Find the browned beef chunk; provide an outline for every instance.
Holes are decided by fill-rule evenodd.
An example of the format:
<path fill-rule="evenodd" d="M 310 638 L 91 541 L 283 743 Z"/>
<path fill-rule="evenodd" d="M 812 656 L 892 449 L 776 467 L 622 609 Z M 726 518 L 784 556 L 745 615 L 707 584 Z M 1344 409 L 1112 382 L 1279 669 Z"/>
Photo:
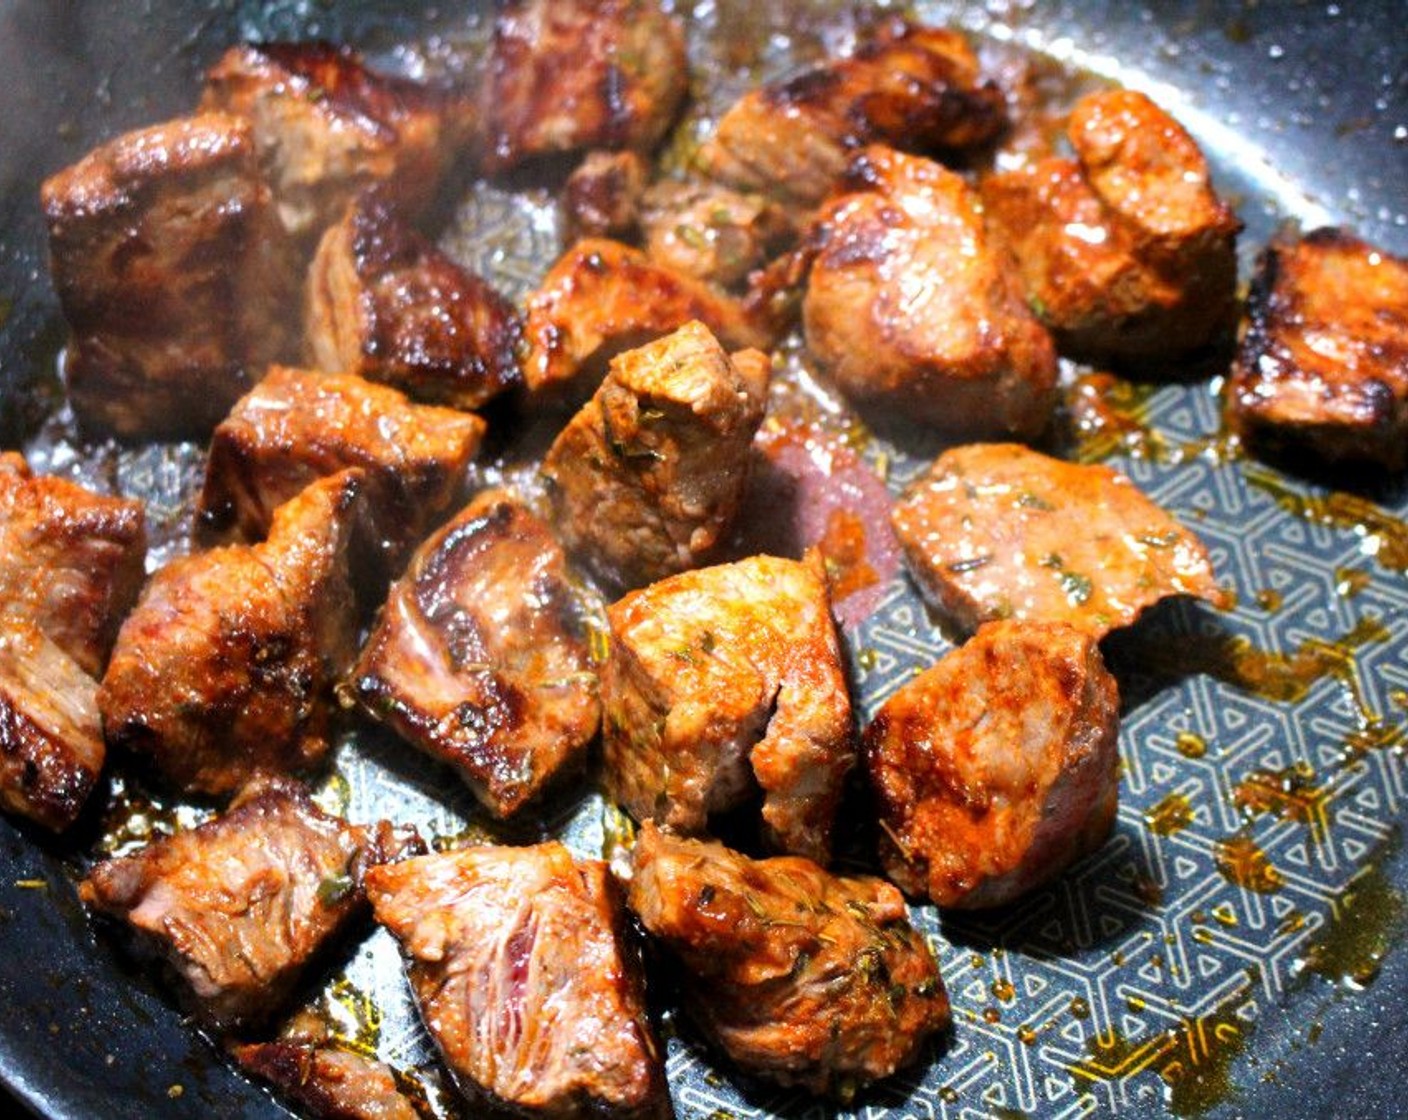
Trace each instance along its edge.
<path fill-rule="evenodd" d="M 98 683 L 33 623 L 14 613 L 0 614 L 0 806 L 58 832 L 73 824 L 100 774 L 105 754 L 97 702 Z"/>
<path fill-rule="evenodd" d="M 1248 301 L 1248 323 L 1233 374 L 1228 398 L 1232 418 L 1239 431 L 1264 444 L 1307 448 L 1326 460 L 1373 461 L 1399 470 L 1408 458 L 1408 260 L 1390 255 L 1342 231 L 1323 228 L 1298 240 L 1283 236 L 1261 253 Z"/>
<path fill-rule="evenodd" d="M 608 609 L 612 650 L 601 680 L 606 790 L 638 820 L 651 819 L 690 832 L 704 831 L 711 813 L 741 805 L 761 788 L 763 828 L 774 848 L 826 861 L 831 828 L 845 776 L 854 763 L 851 711 L 824 577 L 810 564 L 759 555 L 743 561 L 679 574 L 628 595 Z"/>
<path fill-rule="evenodd" d="M 419 841 L 382 824 L 373 829 L 350 825 L 317 809 L 300 785 L 284 779 L 262 779 L 247 786 L 225 814 L 194 829 L 158 840 L 132 856 L 111 859 L 96 866 L 79 888 L 80 898 L 91 908 L 127 922 L 145 948 L 164 958 L 182 979 L 202 1021 L 222 1030 L 257 1023 L 278 1007 L 309 960 L 357 913 L 365 900 L 361 882 L 368 869 L 417 846 Z"/>
<path fill-rule="evenodd" d="M 796 229 L 786 212 L 762 194 L 741 192 L 712 182 L 662 180 L 645 190 L 641 202 L 641 219 L 648 256 L 662 265 L 707 282 L 726 287 L 737 286 L 795 239 Z"/>
<path fill-rule="evenodd" d="M 642 982 L 634 948 L 626 941 L 623 907 L 606 865 L 596 860 L 577 864 L 561 843 L 552 841 L 529 848 L 477 847 L 428 856 L 372 870 L 366 884 L 377 918 L 400 942 L 421 1016 L 462 1088 L 473 1097 L 519 1116 L 565 1120 L 599 1116 L 627 1120 L 661 1120 L 672 1115 L 659 1049 L 645 1013 Z"/>
<path fill-rule="evenodd" d="M 459 496 L 469 462 L 477 452 L 486 426 L 477 416 L 445 408 L 412 404 L 399 391 L 353 376 L 274 367 L 262 383 L 240 401 L 214 432 L 200 504 L 201 513 L 214 525 L 235 527 L 246 539 L 259 539 L 267 531 L 276 509 L 314 480 L 354 466 L 363 470 L 367 515 L 379 550 L 394 567 Z"/>
<path fill-rule="evenodd" d="M 1226 337 L 1235 317 L 1235 237 L 1242 225 L 1229 206 L 1213 192 L 1204 155 L 1181 126 L 1141 93 L 1116 89 L 1092 94 L 1078 102 L 1067 129 L 1080 162 L 1055 157 L 985 179 L 982 194 L 994 227 L 1014 252 L 1028 299 L 1057 338 L 1063 352 L 1090 361 L 1171 363 Z"/>
<path fill-rule="evenodd" d="M 902 896 L 893 886 L 873 877 L 835 877 L 808 859 L 784 856 L 755 862 L 716 843 L 674 838 L 647 823 L 637 839 L 628 902 L 648 932 L 677 954 L 687 974 L 687 1007 L 709 1036 L 739 1065 L 778 1082 L 849 1100 L 860 1086 L 888 1075 L 917 1059 L 927 1038 L 949 1024 L 949 1004 L 936 962 L 923 936 L 911 926 Z"/>
<path fill-rule="evenodd" d="M 397 581 L 351 676 L 361 706 L 429 755 L 451 764 L 494 815 L 506 818 L 540 791 L 553 776 L 579 758 L 598 725 L 597 686 L 561 550 L 545 524 L 506 492 L 486 491 L 421 546 L 401 580 Z"/>
<path fill-rule="evenodd" d="M 906 684 L 883 705 L 864 735 L 864 759 L 880 810 L 880 851 L 887 875 L 912 895 L 926 896 L 942 906 L 971 908 L 1001 905 L 1054 878 L 1072 862 L 1101 846 L 1114 824 L 1118 793 L 1118 690 L 1101 657 L 1096 638 L 1065 623 L 1007 621 L 985 624 L 970 641 Z"/>
<path fill-rule="evenodd" d="M 483 163 L 490 172 L 502 172 L 534 157 L 593 149 L 632 149 L 644 152 L 654 147 L 668 130 L 688 89 L 689 75 L 681 23 L 663 11 L 658 0 L 510 0 L 498 6 L 482 111 L 489 131 Z"/>
<path fill-rule="evenodd" d="M 563 190 L 564 242 L 570 244 L 587 237 L 631 239 L 637 231 L 641 200 L 649 173 L 649 165 L 641 155 L 632 151 L 599 151 L 590 153 L 568 178 Z"/>
<path fill-rule="evenodd" d="M 354 374 L 396 387 L 416 399 L 466 409 L 476 409 L 520 381 L 517 352 L 521 339 L 521 320 L 517 310 L 482 279 L 462 269 L 403 221 L 381 195 L 367 191 L 351 204 L 342 219 L 325 233 L 310 270 L 306 294 L 306 342 L 311 363 L 325 371 Z"/>
<path fill-rule="evenodd" d="M 203 437 L 236 400 L 291 346 L 295 323 L 288 303 L 298 280 L 260 171 L 249 124 L 214 112 L 125 134 L 44 182 L 42 200 L 49 231 L 52 275 L 72 335 L 66 367 L 69 396 L 80 420 L 89 430 L 131 438 Z"/>
<path fill-rule="evenodd" d="M 466 108 L 442 92 L 408 80 L 379 74 L 368 68 L 355 50 L 319 42 L 244 44 L 231 48 L 208 72 L 201 106 L 247 119 L 284 228 L 310 251 L 321 232 L 340 218 L 349 201 L 365 187 L 377 185 L 403 212 L 413 216 L 434 197 L 444 170 L 466 136 Z"/>
<path fill-rule="evenodd" d="M 874 146 L 857 158 L 849 176 L 854 190 L 831 199 L 818 215 L 820 248 L 813 265 L 803 307 L 807 345 L 849 396 L 958 435 L 1013 434 L 1030 439 L 1046 426 L 1055 403 L 1056 364 L 1053 343 L 1023 302 L 1016 273 L 1005 252 L 987 239 L 979 199 L 961 177 L 928 160 Z"/>
<path fill-rule="evenodd" d="M 656 341 L 614 357 L 602 386 L 558 437 L 542 463 L 558 525 L 568 549 L 607 583 L 620 588 L 636 587 L 711 561 L 726 537 L 741 504 L 749 472 L 752 439 L 763 416 L 769 368 L 765 355 L 736 365 L 705 326 L 695 321 Z"/>
<path fill-rule="evenodd" d="M 174 561 L 154 575 L 121 630 L 98 697 L 107 740 L 148 757 L 169 782 L 183 791 L 218 795 L 233 792 L 257 771 L 299 770 L 316 764 L 331 746 L 329 694 L 355 653 L 355 617 L 348 579 L 347 546 L 359 512 L 363 475 L 353 469 L 316 482 L 275 511 L 267 541 L 256 545 L 220 548 Z"/>
<path fill-rule="evenodd" d="M 1203 543 L 1142 494 L 1127 477 L 1105 466 L 1065 463 L 1014 444 L 960 446 L 944 453 L 893 508 L 892 523 L 911 572 L 924 596 L 965 630 L 974 630 L 981 622 L 1005 618 L 1064 621 L 1097 636 L 1132 623 L 1143 610 L 1169 595 L 1188 594 L 1219 602 L 1220 593 Z"/>
<path fill-rule="evenodd" d="M 850 57 L 823 63 L 791 78 L 748 93 L 726 113 L 700 154 L 700 165 L 714 178 L 741 189 L 766 193 L 786 204 L 808 208 L 822 201 L 841 177 L 853 152 L 873 142 L 924 152 L 961 150 L 983 144 L 995 137 L 1005 123 L 1002 93 L 982 78 L 976 58 L 960 33 L 891 23 Z"/>
<path fill-rule="evenodd" d="M 143 581 L 146 546 L 144 515 L 141 502 L 99 495 L 73 483 L 50 477 L 35 477 L 20 454 L 0 453 L 0 614 L 26 619 L 50 638 L 85 674 L 100 675 L 122 618 L 134 603 Z"/>
<path fill-rule="evenodd" d="M 318 1120 L 420 1120 L 422 1115 L 412 1097 L 403 1092 L 391 1067 L 331 1036 L 325 1019 L 313 1012 L 299 1012 L 273 1041 L 236 1045 L 231 1051 L 242 1068 L 278 1088 L 289 1100 Z"/>
<path fill-rule="evenodd" d="M 556 262 L 528 302 L 525 332 L 527 351 L 524 375 L 527 387 L 541 398 L 583 398 L 596 388 L 611 357 L 674 330 L 694 319 L 702 321 L 730 349 L 768 346 L 767 334 L 745 315 L 742 305 L 699 281 L 652 262 L 640 251 L 609 240 L 590 239 L 580 242 Z"/>

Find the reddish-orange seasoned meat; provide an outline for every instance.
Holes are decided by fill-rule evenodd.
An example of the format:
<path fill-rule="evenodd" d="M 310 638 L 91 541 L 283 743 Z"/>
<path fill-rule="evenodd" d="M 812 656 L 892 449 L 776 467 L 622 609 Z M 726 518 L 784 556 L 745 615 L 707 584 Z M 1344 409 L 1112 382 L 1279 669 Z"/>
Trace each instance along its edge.
<path fill-rule="evenodd" d="M 131 438 L 201 437 L 292 343 L 297 322 L 290 303 L 298 278 L 259 168 L 250 125 L 232 116 L 211 112 L 132 132 L 110 141 L 46 181 L 42 190 L 54 281 L 72 336 L 66 363 L 69 399 L 86 429 Z"/>
<path fill-rule="evenodd" d="M 1097 636 L 1132 623 L 1142 611 L 1165 597 L 1185 593 L 1217 602 L 1222 598 L 1203 543 L 1142 494 L 1127 477 L 1107 467 L 1062 462 L 1016 444 L 969 445 L 944 452 L 894 507 L 891 520 L 911 572 L 924 596 L 969 632 L 985 621 L 1006 618 L 1064 621 Z"/>
<path fill-rule="evenodd" d="M 752 439 L 763 416 L 770 367 L 766 357 L 756 351 L 736 364 L 704 325 L 695 321 L 658 340 L 615 357 L 599 390 L 556 439 L 542 465 L 560 532 L 568 548 L 607 583 L 620 588 L 636 587 L 713 560 L 740 507 L 750 468 Z"/>
<path fill-rule="evenodd" d="M 569 245 L 586 237 L 632 239 L 637 230 L 641 200 L 650 171 L 648 161 L 635 151 L 599 151 L 589 153 L 568 178 L 563 190 L 564 243 Z"/>
<path fill-rule="evenodd" d="M 275 511 L 267 540 L 257 545 L 220 548 L 176 560 L 154 575 L 121 630 L 98 697 L 108 741 L 149 758 L 169 783 L 184 791 L 218 795 L 232 792 L 258 771 L 300 770 L 318 762 L 330 747 L 330 689 L 352 661 L 357 621 L 348 576 L 348 544 L 360 510 L 363 475 L 352 469 L 316 482 Z"/>
<path fill-rule="evenodd" d="M 689 77 L 682 26 L 654 0 L 508 0 L 498 6 L 482 110 L 488 133 L 483 163 L 490 172 L 502 172 L 534 157 L 593 149 L 631 149 L 649 151 L 664 137 L 688 89 Z"/>
<path fill-rule="evenodd" d="M 619 1120 L 664 1120 L 672 1114 L 659 1048 L 646 1016 L 639 965 L 634 948 L 627 942 L 623 907 L 607 866 L 599 861 L 576 862 L 560 843 L 552 841 L 531 847 L 477 847 L 424 857 L 370 871 L 366 886 L 378 919 L 400 942 L 421 1016 L 453 1074 L 468 1095 L 515 1116 L 562 1120 L 610 1117 Z"/>
<path fill-rule="evenodd" d="M 299 784 L 282 779 L 261 779 L 247 786 L 223 816 L 191 830 L 158 840 L 133 855 L 100 862 L 78 889 L 86 906 L 127 922 L 143 946 L 166 960 L 183 981 L 202 1021 L 220 1030 L 259 1022 L 281 1003 L 310 959 L 358 912 L 364 901 L 362 878 L 369 868 L 420 847 L 414 833 L 400 833 L 384 822 L 372 829 L 352 825 L 319 811 Z"/>
<path fill-rule="evenodd" d="M 534 796 L 560 771 L 577 761 L 598 726 L 597 684 L 562 552 L 547 527 L 521 503 L 502 491 L 486 491 L 421 546 L 390 596 L 351 676 L 353 688 L 364 709 L 428 754 L 450 764 L 496 817 L 509 816 Z"/>
<path fill-rule="evenodd" d="M 950 1022 L 949 1004 L 936 962 L 923 936 L 911 926 L 902 896 L 893 886 L 877 878 L 833 876 L 808 859 L 785 857 L 754 861 L 714 843 L 672 837 L 647 823 L 636 841 L 629 904 L 648 932 L 677 954 L 687 974 L 686 993 L 690 1013 L 728 1055 L 746 1069 L 778 1082 L 849 1100 L 859 1088 L 915 1061 L 928 1038 Z"/>
<path fill-rule="evenodd" d="M 608 609 L 612 649 L 602 680 L 604 779 L 608 793 L 640 821 L 651 819 L 689 832 L 704 832 L 710 813 L 743 805 L 761 790 L 763 828 L 772 847 L 826 861 L 832 824 L 846 775 L 854 764 L 852 716 L 826 584 L 818 565 L 758 555 L 747 560 L 679 574 L 628 595 Z"/>
<path fill-rule="evenodd" d="M 1399 470 L 1408 458 L 1408 260 L 1390 255 L 1342 231 L 1323 228 L 1298 239 L 1282 236 L 1262 253 L 1248 299 L 1248 321 L 1228 395 L 1232 419 L 1241 432 L 1264 444 L 1307 448 L 1326 460 L 1371 461 Z"/>
<path fill-rule="evenodd" d="M 1037 436 L 1046 425 L 1055 404 L 1056 362 L 1052 341 L 1024 304 L 1016 272 L 1005 252 L 987 238 L 979 199 L 961 177 L 928 160 L 873 146 L 856 159 L 849 172 L 850 191 L 832 198 L 818 214 L 820 247 L 813 264 L 802 310 L 808 347 L 849 397 L 955 434 Z"/>
<path fill-rule="evenodd" d="M 863 755 L 880 810 L 880 851 L 887 875 L 912 895 L 926 896 L 942 906 L 972 908 L 1005 904 L 1056 876 L 1075 860 L 1101 846 L 1114 823 L 1118 793 L 1118 690 L 1101 657 L 1096 638 L 1063 622 L 1006 621 L 985 624 L 969 642 L 905 685 L 884 704 L 865 733 Z"/>

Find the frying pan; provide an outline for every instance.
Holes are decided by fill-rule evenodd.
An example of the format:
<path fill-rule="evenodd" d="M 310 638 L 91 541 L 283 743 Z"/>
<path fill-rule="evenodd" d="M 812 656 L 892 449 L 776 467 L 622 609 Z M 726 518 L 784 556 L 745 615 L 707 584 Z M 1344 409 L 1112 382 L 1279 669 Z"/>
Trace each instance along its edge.
<path fill-rule="evenodd" d="M 1394 479 L 1312 476 L 1196 452 L 1217 428 L 1217 401 L 1205 384 L 1161 386 L 1145 394 L 1140 420 L 1187 454 L 1180 463 L 1115 456 L 1145 490 L 1203 533 L 1239 604 L 1225 614 L 1181 604 L 1159 612 L 1110 650 L 1126 693 L 1121 820 L 1107 847 L 1016 909 L 975 919 L 917 918 L 935 937 L 956 1009 L 955 1030 L 922 1067 L 861 1098 L 857 1116 L 1122 1115 L 1399 1115 L 1408 1087 L 1408 955 L 1397 950 L 1408 871 L 1396 842 L 1408 775 L 1396 746 L 1353 748 L 1366 713 L 1391 744 L 1408 687 L 1408 585 L 1387 556 L 1408 503 Z M 1343 222 L 1392 251 L 1408 253 L 1408 73 L 1401 4 L 1065 3 L 916 4 L 921 15 L 1028 47 L 1154 93 L 1193 130 L 1213 159 L 1219 188 L 1237 198 L 1250 250 L 1282 221 Z M 483 14 L 472 5 L 146 0 L 140 5 L 81 0 L 13 0 L 0 6 L 0 68 L 7 90 L 0 116 L 0 444 L 29 446 L 60 404 L 53 372 L 62 333 L 44 266 L 37 184 L 103 139 L 189 107 L 204 67 L 238 39 L 321 36 L 388 53 L 397 42 L 469 34 Z M 0 1074 L 18 1100 L 45 1117 L 278 1117 L 284 1109 L 236 1073 L 189 1027 L 167 993 L 83 918 L 73 888 L 97 826 L 57 841 L 0 819 Z M 386 740 L 368 734 L 345 746 L 329 789 L 360 820 L 382 812 L 417 819 L 447 834 L 476 818 L 466 796 L 439 797 L 444 775 L 407 765 Z M 822 1117 L 834 1110 L 721 1071 L 685 1024 L 668 1023 L 670 1078 L 681 1117 Z M 848 634 L 865 712 L 947 643 L 896 576 L 874 616 Z M 149 498 L 159 534 L 180 529 L 180 500 L 199 458 L 192 448 L 82 452 L 45 436 L 42 466 Z M 343 987 L 384 985 L 380 1049 L 405 1064 L 427 1050 L 399 989 L 394 950 L 376 935 L 350 954 Z M 1230 794 L 1253 769 L 1286 771 L 1299 761 L 1314 776 L 1298 794 L 1324 816 L 1318 831 L 1290 815 L 1239 816 Z M 1331 650 L 1339 666 L 1276 695 L 1199 653 L 1169 662 L 1168 650 L 1264 650 L 1261 666 L 1293 665 L 1296 650 Z M 1284 876 L 1279 892 L 1248 891 L 1217 871 L 1217 841 L 1240 834 L 1259 846 Z M 554 806 L 518 838 L 562 832 L 580 849 L 599 847 L 605 828 L 599 802 Z M 698 6 L 701 21 L 753 18 L 778 32 L 819 5 L 775 7 L 721 0 Z M 1147 827 L 1159 800 L 1181 790 L 1192 820 L 1168 835 Z M 487 240 L 473 263 L 512 288 L 502 254 Z M 890 478 L 896 486 L 923 464 L 899 449 Z M 1162 1077 L 1178 1064 L 1194 1078 L 1172 1094 Z M 1387 948 L 1377 977 L 1353 958 Z M 1349 486 L 1374 506 L 1321 498 Z M 552 246 L 526 235 L 529 257 Z"/>

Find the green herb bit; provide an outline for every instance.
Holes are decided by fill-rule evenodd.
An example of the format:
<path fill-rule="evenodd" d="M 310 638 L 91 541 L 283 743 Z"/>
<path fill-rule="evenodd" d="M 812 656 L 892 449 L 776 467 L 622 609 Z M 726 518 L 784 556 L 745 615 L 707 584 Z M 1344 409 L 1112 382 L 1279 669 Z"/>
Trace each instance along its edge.
<path fill-rule="evenodd" d="M 343 873 L 324 878 L 319 885 L 317 892 L 318 901 L 325 906 L 334 906 L 346 898 L 352 890 L 354 885 L 351 877 Z"/>

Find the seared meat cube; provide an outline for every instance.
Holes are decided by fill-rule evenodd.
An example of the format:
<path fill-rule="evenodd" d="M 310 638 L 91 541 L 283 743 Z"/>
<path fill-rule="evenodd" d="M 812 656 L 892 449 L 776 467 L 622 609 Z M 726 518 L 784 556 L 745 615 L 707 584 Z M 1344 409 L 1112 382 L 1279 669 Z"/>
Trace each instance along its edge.
<path fill-rule="evenodd" d="M 352 674 L 354 692 L 370 715 L 384 721 L 420 750 L 451 765 L 495 816 L 507 817 L 541 790 L 553 776 L 578 759 L 599 725 L 597 686 L 561 550 L 546 525 L 524 505 L 501 491 L 482 493 L 419 549 L 404 576 L 396 583 Z"/>
<path fill-rule="evenodd" d="M 129 133 L 106 144 L 43 183 L 42 200 L 49 231 L 52 275 L 72 335 L 66 363 L 68 394 L 85 428 L 128 438 L 201 437 L 291 344 L 295 323 L 288 306 L 298 279 L 259 167 L 249 124 L 225 114 L 206 114 Z"/>
<path fill-rule="evenodd" d="M 442 174 L 464 137 L 469 107 L 457 104 L 453 95 L 401 78 L 379 74 L 368 68 L 355 50 L 319 42 L 243 44 L 232 48 L 208 71 L 201 108 L 227 112 L 250 121 L 261 164 L 274 193 L 278 215 L 287 233 L 311 250 L 320 233 L 340 218 L 350 200 L 367 186 L 377 185 L 405 214 L 414 215 L 434 199 Z"/>
<path fill-rule="evenodd" d="M 381 196 L 368 191 L 352 203 L 343 218 L 324 235 L 310 269 L 306 297 L 306 341 L 312 364 L 327 371 L 354 374 L 399 388 L 416 399 L 466 409 L 476 409 L 519 382 L 518 357 L 522 326 L 518 310 L 479 277 L 460 268 L 402 220 Z"/>
<path fill-rule="evenodd" d="M 1198 538 L 1143 495 L 1128 478 L 1105 466 L 1069 464 L 1016 445 L 993 444 L 956 447 L 939 456 L 927 476 L 917 481 L 895 506 L 891 518 L 910 571 L 926 598 L 969 632 L 985 621 L 1006 618 L 1064 621 L 1097 636 L 1132 623 L 1143 610 L 1169 595 L 1189 594 L 1217 603 L 1221 597 L 1206 550 Z"/>
<path fill-rule="evenodd" d="M 535 157 L 594 149 L 627 149 L 648 152 L 665 136 L 688 89 L 689 77 L 682 26 L 662 10 L 658 0 L 508 0 L 498 5 L 482 111 L 489 132 L 483 163 L 491 173 L 502 172 Z"/>
<path fill-rule="evenodd" d="M 401 1090 L 392 1068 L 370 1056 L 342 1045 L 330 1033 L 325 1019 L 309 1011 L 296 1015 L 274 1041 L 233 1046 L 232 1053 L 243 1069 L 275 1086 L 292 1102 L 319 1120 L 420 1120 L 422 1114 Z"/>
<path fill-rule="evenodd" d="M 131 856 L 111 859 L 96 866 L 78 890 L 88 907 L 125 921 L 147 948 L 164 957 L 188 986 L 200 1018 L 210 1027 L 225 1029 L 260 1022 L 285 998 L 308 961 L 358 912 L 365 900 L 361 882 L 368 869 L 420 844 L 384 823 L 370 830 L 322 813 L 297 783 L 269 777 L 249 784 L 224 815 L 196 828 L 158 840 Z"/>
<path fill-rule="evenodd" d="M 656 1120 L 672 1115 L 659 1048 L 646 1017 L 641 971 L 636 951 L 627 941 L 624 910 L 611 874 L 601 861 L 576 862 L 561 843 L 551 841 L 531 847 L 473 847 L 373 869 L 366 884 L 377 918 L 400 942 L 421 1016 L 465 1094 L 518 1116 L 552 1118 L 612 1117 L 621 1120 Z"/>
<path fill-rule="evenodd" d="M 887 875 L 910 894 L 928 897 L 943 907 L 974 908 L 1001 905 L 1054 878 L 1071 863 L 1101 846 L 1114 824 L 1118 794 L 1118 690 L 1101 657 L 1096 638 L 1063 622 L 1006 621 L 988 623 L 966 644 L 905 685 L 884 704 L 864 734 L 863 754 L 880 813 L 880 853 Z"/>
<path fill-rule="evenodd" d="M 143 581 L 146 545 L 143 507 L 139 501 L 100 495 L 62 479 L 33 476 L 25 460 L 17 453 L 0 453 L 0 614 L 32 623 L 89 675 L 101 674 L 121 619 L 135 601 Z"/>
<path fill-rule="evenodd" d="M 637 250 L 610 240 L 588 239 L 580 242 L 555 263 L 528 302 L 525 331 L 528 354 L 523 373 L 528 389 L 540 397 L 582 398 L 594 390 L 612 356 L 664 335 L 695 319 L 703 321 L 729 349 L 768 346 L 767 336 L 746 317 L 741 304 L 696 280 L 655 263 Z"/>
<path fill-rule="evenodd" d="M 639 209 L 649 171 L 648 162 L 634 151 L 591 152 L 568 178 L 563 191 L 565 242 L 570 244 L 587 237 L 628 239 L 634 236 L 639 222 Z"/>
<path fill-rule="evenodd" d="M 123 625 L 98 697 L 108 742 L 147 756 L 170 783 L 187 793 L 230 794 L 258 771 L 303 770 L 319 761 L 330 747 L 328 693 L 353 659 L 356 624 L 348 578 L 347 546 L 359 512 L 362 474 L 348 471 L 314 483 L 275 512 L 267 541 L 256 545 L 220 548 L 173 561 L 150 579 L 136 608 Z"/>
<path fill-rule="evenodd" d="M 612 648 L 602 679 L 604 776 L 607 792 L 639 821 L 654 818 L 668 826 L 695 833 L 705 830 L 709 814 L 744 804 L 761 788 L 764 832 L 774 848 L 824 861 L 828 858 L 831 827 L 846 775 L 855 763 L 851 710 L 824 578 L 818 565 L 759 555 L 742 561 L 677 575 L 630 594 L 608 609 Z"/>
<path fill-rule="evenodd" d="M 797 234 L 786 212 L 760 194 L 745 193 L 711 183 L 663 180 L 644 191 L 641 207 L 647 254 L 655 261 L 677 271 L 723 287 L 736 286 L 786 247 Z"/>
<path fill-rule="evenodd" d="M 793 77 L 748 93 L 723 116 L 713 137 L 702 147 L 698 161 L 709 176 L 740 189 L 765 193 L 786 204 L 808 209 L 823 201 L 841 177 L 854 151 L 874 142 L 925 152 L 962 150 L 987 143 L 1005 124 L 1003 96 L 994 84 L 983 79 L 975 56 L 960 33 L 901 24 L 887 28 L 849 57 L 824 63 Z"/>
<path fill-rule="evenodd" d="M 875 877 L 836 877 L 804 858 L 782 857 L 754 861 L 713 842 L 674 838 L 647 822 L 636 841 L 628 903 L 646 929 L 679 956 L 686 973 L 687 1008 L 700 1025 L 736 1063 L 774 1081 L 849 1100 L 861 1085 L 887 1076 L 918 1058 L 926 1038 L 950 1023 L 949 1004 L 936 961 L 923 936 L 911 926 L 902 896 L 893 886 Z"/>
<path fill-rule="evenodd" d="M 1281 442 L 1309 448 L 1325 460 L 1377 461 L 1390 469 L 1401 469 L 1408 454 L 1408 260 L 1390 255 L 1341 231 L 1323 228 L 1297 240 L 1283 237 L 1267 248 L 1260 257 L 1248 300 L 1248 323 L 1230 385 L 1229 402 L 1233 422 L 1246 436 L 1271 444 Z"/>
<path fill-rule="evenodd" d="M 1029 167 L 988 177 L 981 188 L 991 222 L 1013 251 L 1028 299 L 1057 338 L 1064 353 L 1091 361 L 1168 363 L 1209 346 L 1228 334 L 1235 317 L 1235 238 L 1242 224 L 1211 188 L 1206 160 L 1188 133 L 1143 94 L 1123 90 L 1094 93 L 1079 101 L 1067 127 L 1080 162 L 1051 157 Z"/>
<path fill-rule="evenodd" d="M 101 772 L 105 753 L 97 702 L 98 683 L 37 626 L 14 612 L 0 614 L 0 806 L 58 832 L 70 826 L 78 816 Z"/>
<path fill-rule="evenodd" d="M 857 158 L 849 173 L 854 190 L 831 199 L 819 214 L 819 244 L 803 306 L 807 346 L 852 399 L 874 403 L 952 434 L 1037 436 L 1048 422 L 1056 400 L 1056 363 L 1053 343 L 1025 305 L 1013 263 L 985 234 L 980 201 L 961 177 L 928 160 L 874 146 Z"/>
<path fill-rule="evenodd" d="M 469 462 L 477 452 L 486 425 L 477 416 L 444 408 L 412 404 L 400 392 L 357 377 L 275 367 L 264 381 L 240 402 L 214 432 L 200 504 L 202 515 L 215 526 L 233 526 L 247 539 L 260 539 L 268 529 L 276 509 L 315 480 L 354 466 L 363 470 L 367 501 L 365 511 L 378 547 L 393 567 L 458 497 Z"/>
<path fill-rule="evenodd" d="M 751 464 L 751 443 L 764 412 L 770 369 L 765 355 L 735 365 L 707 328 L 696 320 L 661 339 L 615 357 L 598 392 L 558 436 L 542 465 L 565 544 L 607 583 L 629 589 L 709 562 L 727 535 L 741 504 Z"/>

